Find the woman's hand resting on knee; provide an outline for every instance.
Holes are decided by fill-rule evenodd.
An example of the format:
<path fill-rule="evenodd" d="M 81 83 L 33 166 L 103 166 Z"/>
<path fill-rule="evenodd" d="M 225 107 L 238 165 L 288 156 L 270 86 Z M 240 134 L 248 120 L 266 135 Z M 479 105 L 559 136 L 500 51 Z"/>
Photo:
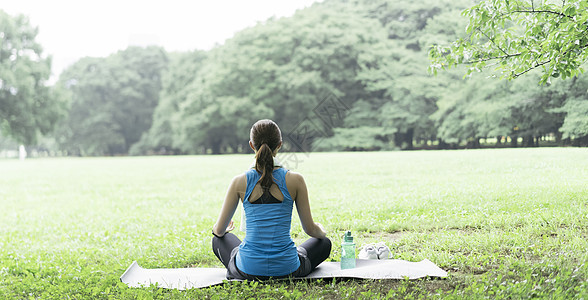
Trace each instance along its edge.
<path fill-rule="evenodd" d="M 215 226 L 213 228 L 213 234 L 218 237 L 222 237 L 223 236 L 227 233 L 231 231 L 235 228 L 233 220 L 231 220 L 228 225 L 224 232 L 221 233 L 223 234 L 218 234 L 217 232 L 216 223 Z"/>

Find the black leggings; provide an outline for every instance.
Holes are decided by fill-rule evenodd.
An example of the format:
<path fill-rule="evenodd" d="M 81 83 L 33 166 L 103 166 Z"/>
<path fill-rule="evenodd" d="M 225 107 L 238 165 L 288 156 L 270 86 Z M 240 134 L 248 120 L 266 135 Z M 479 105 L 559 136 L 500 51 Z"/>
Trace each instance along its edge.
<path fill-rule="evenodd" d="M 320 239 L 311 237 L 298 247 L 298 252 L 305 252 L 304 255 L 306 255 L 310 261 L 312 270 L 315 268 L 321 263 L 329 257 L 331 249 L 331 241 L 327 238 Z M 235 235 L 231 233 L 226 233 L 223 237 L 219 238 L 215 236 L 213 237 L 212 242 L 213 252 L 226 268 L 228 266 L 232 251 L 241 244 L 241 240 Z"/>

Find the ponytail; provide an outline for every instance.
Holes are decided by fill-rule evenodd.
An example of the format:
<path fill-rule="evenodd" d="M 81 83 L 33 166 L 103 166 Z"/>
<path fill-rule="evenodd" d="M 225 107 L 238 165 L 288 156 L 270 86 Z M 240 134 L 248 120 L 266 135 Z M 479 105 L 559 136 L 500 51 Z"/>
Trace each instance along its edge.
<path fill-rule="evenodd" d="M 276 123 L 267 119 L 256 121 L 256 123 L 252 126 L 250 133 L 250 143 L 256 152 L 255 170 L 262 175 L 258 182 L 259 182 L 264 191 L 268 191 L 270 187 L 274 184 L 273 177 L 274 160 L 273 155 L 281 145 L 282 139 L 280 130 Z"/>
<path fill-rule="evenodd" d="M 261 177 L 259 180 L 260 184 L 264 191 L 268 190 L 274 182 L 272 174 L 273 173 L 274 163 L 272 151 L 267 143 L 263 143 L 259 148 L 256 155 L 256 159 L 255 168 L 257 172 L 261 173 Z"/>

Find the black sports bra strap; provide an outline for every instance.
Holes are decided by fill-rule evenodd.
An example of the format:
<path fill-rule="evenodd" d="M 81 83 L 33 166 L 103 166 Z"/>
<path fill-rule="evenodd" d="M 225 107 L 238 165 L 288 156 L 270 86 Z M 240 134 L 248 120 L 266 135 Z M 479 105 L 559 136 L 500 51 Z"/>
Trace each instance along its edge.
<path fill-rule="evenodd" d="M 268 188 L 266 191 L 265 189 L 263 193 L 256 201 L 252 202 L 250 201 L 251 204 L 266 204 L 281 203 L 284 201 L 281 201 L 273 196 L 270 192 Z"/>

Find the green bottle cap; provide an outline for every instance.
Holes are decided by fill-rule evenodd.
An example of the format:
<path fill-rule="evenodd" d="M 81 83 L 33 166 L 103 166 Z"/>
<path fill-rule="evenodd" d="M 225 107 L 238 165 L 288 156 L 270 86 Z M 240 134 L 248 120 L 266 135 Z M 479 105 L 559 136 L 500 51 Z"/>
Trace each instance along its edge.
<path fill-rule="evenodd" d="M 352 236 L 350 231 L 347 231 L 344 236 L 344 242 L 349 243 L 353 243 L 353 236 Z"/>

